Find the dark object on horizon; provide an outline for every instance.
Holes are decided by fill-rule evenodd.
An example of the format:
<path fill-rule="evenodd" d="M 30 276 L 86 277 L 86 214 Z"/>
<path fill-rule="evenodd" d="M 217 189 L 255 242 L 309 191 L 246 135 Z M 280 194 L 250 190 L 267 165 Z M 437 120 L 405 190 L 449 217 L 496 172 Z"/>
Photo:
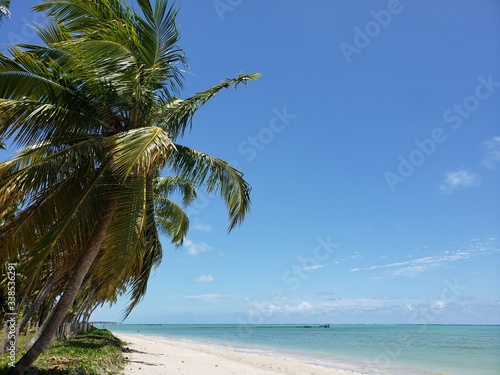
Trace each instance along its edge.
<path fill-rule="evenodd" d="M 322 325 L 315 326 L 309 325 L 301 326 L 297 326 L 297 328 L 316 328 L 314 327 L 321 328 L 330 328 L 330 324 L 320 324 Z"/>

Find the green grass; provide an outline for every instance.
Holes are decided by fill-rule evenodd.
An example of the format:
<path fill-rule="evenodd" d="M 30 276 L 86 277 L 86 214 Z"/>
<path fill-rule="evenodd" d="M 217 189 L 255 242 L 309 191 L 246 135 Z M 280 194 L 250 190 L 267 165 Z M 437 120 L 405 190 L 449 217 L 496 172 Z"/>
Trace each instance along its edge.
<path fill-rule="evenodd" d="M 47 350 L 44 351 L 26 374 L 55 375 L 101 375 L 116 374 L 123 368 L 125 361 L 122 352 L 122 345 L 125 344 L 112 335 L 108 330 L 100 329 L 93 329 L 85 333 L 80 334 L 74 338 L 68 339 L 58 339 L 53 341 Z M 0 374 L 4 374 L 8 369 L 8 359 L 6 354 L 0 360 Z M 18 348 L 24 347 L 22 338 L 20 338 Z M 17 352 L 17 360 L 21 357 L 24 352 Z"/>

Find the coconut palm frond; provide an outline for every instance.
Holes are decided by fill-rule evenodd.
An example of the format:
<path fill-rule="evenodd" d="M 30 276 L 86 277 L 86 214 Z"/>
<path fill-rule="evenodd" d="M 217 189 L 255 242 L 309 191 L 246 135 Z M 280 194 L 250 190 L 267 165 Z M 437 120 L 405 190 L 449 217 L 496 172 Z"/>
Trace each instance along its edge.
<path fill-rule="evenodd" d="M 222 160 L 193 149 L 176 144 L 176 150 L 169 161 L 169 165 L 176 174 L 192 181 L 197 186 L 201 186 L 209 193 L 213 192 L 218 193 L 225 202 L 228 209 L 229 219 L 229 231 L 231 231 L 235 226 L 243 221 L 250 208 L 250 185 L 243 179 L 243 174 Z"/>
<path fill-rule="evenodd" d="M 161 104 L 156 110 L 157 113 L 156 118 L 158 126 L 168 129 L 172 138 L 176 139 L 183 136 L 188 129 L 191 129 L 193 116 L 202 106 L 221 91 L 232 86 L 236 88 L 240 84 L 247 84 L 248 81 L 258 79 L 261 74 L 255 73 L 250 75 L 242 74 L 235 78 L 226 80 L 219 84 L 183 100 L 176 98 L 171 98 L 166 102 Z"/>
<path fill-rule="evenodd" d="M 10 4 L 10 0 L 3 0 L 1 1 L 0 2 L 0 23 L 2 22 L 2 18 L 4 17 L 9 19 L 11 14 L 9 8 Z"/>

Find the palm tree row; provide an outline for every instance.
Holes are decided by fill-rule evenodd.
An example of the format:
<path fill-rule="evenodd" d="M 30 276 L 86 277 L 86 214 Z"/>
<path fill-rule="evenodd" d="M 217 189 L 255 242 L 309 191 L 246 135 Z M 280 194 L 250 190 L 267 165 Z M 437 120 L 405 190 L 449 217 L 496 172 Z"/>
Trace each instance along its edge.
<path fill-rule="evenodd" d="M 185 99 L 178 97 L 183 88 L 182 68 L 185 61 L 184 53 L 177 45 L 179 37 L 175 22 L 177 10 L 165 0 L 159 0 L 153 5 L 147 0 L 137 0 L 140 12 L 131 8 L 125 0 L 47 0 L 33 8 L 47 13 L 53 20 L 36 31 L 46 46 L 20 45 L 9 50 L 10 57 L 0 53 L 0 139 L 8 139 L 20 149 L 11 159 L 0 164 L 0 208 L 13 207 L 0 225 L 0 260 L 4 262 L 17 260 L 30 280 L 23 283 L 21 295 L 30 297 L 41 296 L 54 305 L 43 324 L 40 337 L 12 370 L 11 374 L 22 374 L 48 345 L 72 306 L 77 308 L 76 316 L 86 314 L 98 305 L 116 299 L 118 294 L 129 292 L 130 303 L 124 315 L 129 313 L 145 294 L 150 273 L 161 260 L 162 250 L 159 233 L 166 234 L 174 245 L 181 245 L 190 224 L 181 206 L 170 200 L 172 193 L 180 191 L 184 207 L 196 198 L 196 188 L 219 194 L 228 207 L 230 231 L 244 219 L 250 204 L 250 188 L 241 173 L 220 159 L 181 145 L 178 141 L 192 125 L 192 119 L 197 110 L 220 91 L 256 79 L 258 75 L 241 75 Z"/>
<path fill-rule="evenodd" d="M 60 273 L 65 269 L 56 268 L 54 263 L 49 260 L 39 267 L 37 277 L 27 280 L 25 276 L 24 264 L 29 263 L 29 258 L 24 258 L 17 261 L 17 281 L 19 287 L 16 294 L 21 302 L 17 305 L 17 315 L 22 318 L 19 324 L 19 331 L 23 331 L 30 319 L 36 324 L 42 325 L 56 303 L 56 297 L 64 291 L 64 281 L 65 275 Z M 185 205 L 194 201 L 196 197 L 196 191 L 191 183 L 178 177 L 157 177 L 154 181 L 155 224 L 170 238 L 174 244 L 187 233 L 189 221 L 180 207 L 176 206 L 168 197 L 177 189 Z M 104 278 L 96 268 L 95 272 L 89 272 L 71 309 L 66 318 L 66 322 L 88 321 L 88 318 L 95 308 L 107 302 L 115 302 L 118 295 L 128 292 L 128 284 L 132 279 L 128 277 L 120 278 L 116 277 L 118 272 Z M 125 318 L 145 292 L 147 277 L 151 271 L 161 261 L 161 252 L 157 252 L 154 261 L 142 265 L 144 276 L 141 284 L 137 285 L 132 303 L 125 312 Z M 6 275 L 0 282 L 1 295 L 7 296 L 7 280 Z M 4 321 L 4 315 L 0 310 L 0 320 Z M 174 212 L 178 213 L 178 218 L 171 217 Z M 26 252 L 24 256 L 28 257 L 30 252 Z"/>

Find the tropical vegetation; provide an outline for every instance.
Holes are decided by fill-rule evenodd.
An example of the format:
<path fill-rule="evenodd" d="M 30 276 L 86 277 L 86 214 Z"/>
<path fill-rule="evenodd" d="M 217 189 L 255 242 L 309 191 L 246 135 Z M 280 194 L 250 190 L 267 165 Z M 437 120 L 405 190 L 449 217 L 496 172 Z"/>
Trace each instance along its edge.
<path fill-rule="evenodd" d="M 90 375 L 117 374 L 122 370 L 126 362 L 124 344 L 107 330 L 99 329 L 94 329 L 89 331 L 68 339 L 61 339 L 53 340 L 49 346 L 36 361 L 34 365 L 30 370 L 30 374 L 45 375 L 53 374 L 68 375 Z M 9 364 L 8 360 L 5 356 L 0 362 L 0 374 L 6 374 L 9 370 Z"/>
<path fill-rule="evenodd" d="M 192 203 L 199 188 L 220 195 L 228 209 L 229 231 L 242 222 L 250 207 L 250 187 L 239 171 L 220 159 L 178 143 L 192 125 L 193 116 L 204 104 L 222 90 L 240 85 L 257 78 L 259 74 L 243 75 L 229 79 L 203 92 L 181 99 L 186 56 L 177 44 L 179 36 L 175 21 L 177 9 L 164 0 L 152 4 L 147 0 L 137 0 L 138 10 L 133 9 L 125 0 L 45 0 L 33 9 L 46 12 L 52 21 L 43 26 L 37 26 L 37 33 L 45 45 L 17 45 L 9 50 L 9 55 L 0 54 L 0 139 L 8 140 L 19 150 L 11 159 L 0 164 L 0 261 L 16 263 L 18 312 L 26 320 L 35 319 L 41 324 L 40 336 L 12 370 L 11 374 L 22 374 L 48 346 L 63 321 L 86 319 L 99 304 L 115 301 L 118 295 L 128 293 L 130 300 L 125 317 L 146 293 L 148 277 L 161 260 L 162 250 L 160 235 L 165 234 L 175 247 L 181 244 L 190 225 L 183 208 Z M 181 203 L 175 203 L 171 196 L 180 196 Z"/>

